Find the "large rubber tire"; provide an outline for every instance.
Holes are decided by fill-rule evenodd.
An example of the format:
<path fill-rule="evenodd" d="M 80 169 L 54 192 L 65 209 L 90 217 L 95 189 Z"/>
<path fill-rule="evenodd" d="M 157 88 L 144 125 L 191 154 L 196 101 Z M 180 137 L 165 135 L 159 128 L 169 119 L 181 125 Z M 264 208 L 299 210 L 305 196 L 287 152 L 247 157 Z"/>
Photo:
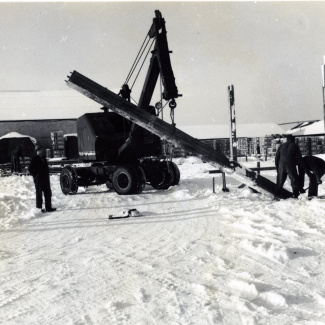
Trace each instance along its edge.
<path fill-rule="evenodd" d="M 130 165 L 124 165 L 122 166 L 117 167 L 113 174 L 113 178 L 112 180 L 113 186 L 115 190 L 119 195 L 122 195 L 135 194 L 139 187 L 139 179 L 137 170 L 132 166 Z"/>
<path fill-rule="evenodd" d="M 146 178 L 144 170 L 139 166 L 137 167 L 136 168 L 138 176 L 138 186 L 135 192 L 135 194 L 141 194 L 146 185 Z"/>
<path fill-rule="evenodd" d="M 173 162 L 169 162 L 169 169 L 170 167 L 173 171 L 174 175 L 174 179 L 172 183 L 171 182 L 171 186 L 178 185 L 180 181 L 180 172 L 178 166 Z"/>
<path fill-rule="evenodd" d="M 108 181 L 105 183 L 108 190 L 114 189 L 113 188 L 113 184 L 109 181 Z"/>
<path fill-rule="evenodd" d="M 167 189 L 171 186 L 174 181 L 175 178 L 173 169 L 170 167 L 169 162 L 165 161 L 161 162 L 159 162 L 159 166 L 158 172 L 159 174 L 151 180 L 151 185 L 156 189 Z"/>
<path fill-rule="evenodd" d="M 78 191 L 77 173 L 76 172 L 71 166 L 65 166 L 62 170 L 60 174 L 60 184 L 62 192 L 67 195 L 67 194 L 72 195 L 77 193 Z"/>

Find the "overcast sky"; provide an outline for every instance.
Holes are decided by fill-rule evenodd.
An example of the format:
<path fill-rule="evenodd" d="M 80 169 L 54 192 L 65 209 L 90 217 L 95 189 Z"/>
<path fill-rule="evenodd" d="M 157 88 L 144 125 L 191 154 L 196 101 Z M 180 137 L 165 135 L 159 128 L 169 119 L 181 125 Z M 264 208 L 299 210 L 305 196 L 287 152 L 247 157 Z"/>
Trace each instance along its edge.
<path fill-rule="evenodd" d="M 325 53 L 325 2 L 305 2 L 120 2 L 42 3 L 0 3 L 0 91 L 62 90 L 69 89 L 64 82 L 74 69 L 109 89 L 118 89 L 124 82 L 143 41 L 151 25 L 155 9 L 159 9 L 165 18 L 172 65 L 178 89 L 183 96 L 177 100 L 176 124 L 220 124 L 229 122 L 229 108 L 227 87 L 233 83 L 235 91 L 237 123 L 260 122 L 274 122 L 279 123 L 323 118 L 323 105 L 321 67 Z M 132 94 L 136 100 L 144 80 L 143 74 Z"/>

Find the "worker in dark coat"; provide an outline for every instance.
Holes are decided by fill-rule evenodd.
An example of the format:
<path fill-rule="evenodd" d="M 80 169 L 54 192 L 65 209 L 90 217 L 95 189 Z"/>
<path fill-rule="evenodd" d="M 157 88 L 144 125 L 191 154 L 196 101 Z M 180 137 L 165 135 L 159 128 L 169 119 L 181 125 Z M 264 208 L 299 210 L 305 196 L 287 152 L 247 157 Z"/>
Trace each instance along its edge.
<path fill-rule="evenodd" d="M 299 178 L 297 170 L 297 165 L 309 175 L 311 174 L 309 170 L 307 170 L 302 157 L 301 152 L 297 144 L 295 144 L 294 138 L 291 134 L 287 136 L 287 141 L 279 146 L 275 158 L 275 163 L 277 171 L 277 181 L 275 191 L 275 195 L 274 199 L 279 199 L 280 193 L 287 178 L 289 176 L 291 183 L 293 194 L 293 198 L 298 198 L 299 194 L 300 186 Z"/>
<path fill-rule="evenodd" d="M 36 193 L 36 207 L 43 212 L 51 212 L 57 210 L 52 207 L 51 201 L 52 193 L 50 185 L 50 180 L 49 169 L 46 157 L 45 156 L 45 150 L 41 145 L 37 145 L 35 149 L 37 153 L 37 155 L 33 157 L 30 163 L 29 168 L 29 173 L 33 176 L 35 185 Z M 45 204 L 45 210 L 41 208 L 43 203 L 42 196 L 44 192 Z"/>
<path fill-rule="evenodd" d="M 17 172 L 15 173 L 21 172 L 20 158 L 22 158 L 24 162 L 24 157 L 23 157 L 21 148 L 22 147 L 18 146 L 13 150 L 12 149 L 11 156 L 11 172 Z"/>
<path fill-rule="evenodd" d="M 318 157 L 312 156 L 306 156 L 302 158 L 306 167 L 312 174 L 310 177 L 308 196 L 309 197 L 311 197 L 318 193 L 318 185 L 322 183 L 321 177 L 325 174 L 325 161 L 322 159 Z M 300 193 L 304 193 L 305 170 L 300 168 L 299 169 L 300 191 Z"/>

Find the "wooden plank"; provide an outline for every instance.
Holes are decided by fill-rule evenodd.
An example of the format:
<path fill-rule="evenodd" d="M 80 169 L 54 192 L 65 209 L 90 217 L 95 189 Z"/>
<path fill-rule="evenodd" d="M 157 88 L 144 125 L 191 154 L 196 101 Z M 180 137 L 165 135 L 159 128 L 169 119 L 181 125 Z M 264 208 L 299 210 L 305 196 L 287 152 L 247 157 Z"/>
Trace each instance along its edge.
<path fill-rule="evenodd" d="M 215 167 L 230 175 L 239 181 L 270 197 L 274 195 L 269 190 L 257 185 L 255 181 L 256 177 L 256 172 L 242 166 L 233 166 L 226 156 L 217 152 L 212 148 L 206 145 L 182 131 L 131 103 L 104 87 L 98 84 L 74 70 L 67 82 L 68 86 L 74 89 L 93 100 L 106 107 L 163 139 L 165 139 L 176 146 L 192 153 L 196 156 Z"/>
<path fill-rule="evenodd" d="M 265 171 L 276 170 L 276 169 L 275 165 L 274 167 L 254 167 L 250 168 L 251 170 L 256 171 Z"/>
<path fill-rule="evenodd" d="M 256 184 L 261 188 L 269 192 L 273 195 L 275 195 L 275 185 L 273 182 L 266 178 L 260 175 L 258 175 L 256 179 Z M 292 197 L 293 195 L 293 193 L 283 188 L 282 188 L 281 192 L 278 195 L 279 198 L 283 199 L 287 199 Z"/>

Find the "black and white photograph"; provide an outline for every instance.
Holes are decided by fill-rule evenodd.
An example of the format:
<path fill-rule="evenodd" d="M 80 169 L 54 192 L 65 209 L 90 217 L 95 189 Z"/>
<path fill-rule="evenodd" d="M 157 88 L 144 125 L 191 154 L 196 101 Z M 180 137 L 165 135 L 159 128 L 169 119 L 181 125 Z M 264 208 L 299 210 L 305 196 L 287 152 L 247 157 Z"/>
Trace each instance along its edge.
<path fill-rule="evenodd" d="M 325 325 L 325 178 L 325 1 L 62 1 L 50 2 L 0 1 L 0 324 L 9 325 Z"/>

